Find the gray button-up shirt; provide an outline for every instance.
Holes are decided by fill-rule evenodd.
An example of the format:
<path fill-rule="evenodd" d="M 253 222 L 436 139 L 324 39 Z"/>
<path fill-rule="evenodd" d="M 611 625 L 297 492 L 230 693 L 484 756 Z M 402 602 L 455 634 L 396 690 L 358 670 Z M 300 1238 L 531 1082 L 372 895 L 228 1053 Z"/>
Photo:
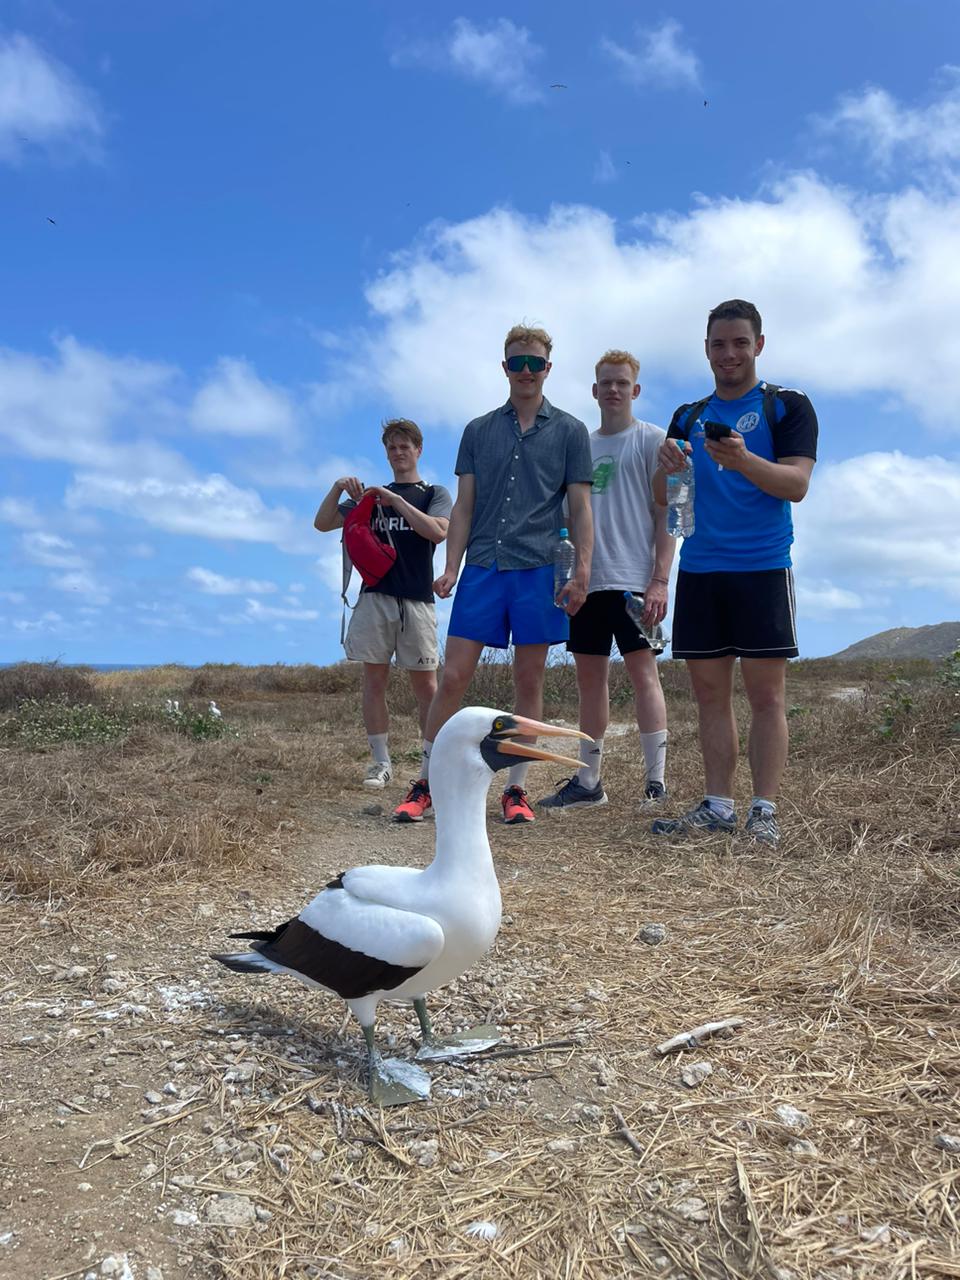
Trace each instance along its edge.
<path fill-rule="evenodd" d="M 523 433 L 511 402 L 470 422 L 464 430 L 455 467 L 456 475 L 474 475 L 476 496 L 466 556 L 466 564 L 509 570 L 534 568 L 552 563 L 559 528 L 565 523 L 561 508 L 569 484 L 592 483 L 593 467 L 588 430 L 582 422 L 544 400 L 533 425 Z"/>

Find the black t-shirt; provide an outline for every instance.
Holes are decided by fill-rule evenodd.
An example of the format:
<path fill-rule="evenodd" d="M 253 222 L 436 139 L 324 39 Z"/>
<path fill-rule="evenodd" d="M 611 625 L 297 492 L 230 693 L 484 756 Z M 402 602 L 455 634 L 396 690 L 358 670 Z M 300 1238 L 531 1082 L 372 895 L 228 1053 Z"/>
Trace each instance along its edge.
<path fill-rule="evenodd" d="M 434 578 L 433 557 L 436 544 L 416 532 L 395 509 L 384 506 L 382 511 L 397 553 L 397 560 L 392 568 L 375 587 L 362 587 L 362 591 L 386 594 L 397 598 L 433 602 L 434 598 L 432 586 Z M 452 499 L 448 490 L 442 485 L 430 485 L 420 481 L 409 483 L 390 483 L 384 487 L 395 493 L 416 509 L 430 516 L 448 518 L 452 509 Z M 351 499 L 339 505 L 338 509 L 343 516 L 356 505 Z"/>

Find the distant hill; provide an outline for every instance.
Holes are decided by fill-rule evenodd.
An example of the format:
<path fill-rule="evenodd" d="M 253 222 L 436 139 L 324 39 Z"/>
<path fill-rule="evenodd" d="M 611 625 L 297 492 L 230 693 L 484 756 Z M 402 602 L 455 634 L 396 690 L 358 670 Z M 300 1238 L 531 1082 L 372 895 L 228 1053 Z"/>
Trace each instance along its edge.
<path fill-rule="evenodd" d="M 917 659 L 943 660 L 960 647 L 960 620 L 913 628 L 895 628 L 875 634 L 851 645 L 832 656 L 838 659 Z"/>

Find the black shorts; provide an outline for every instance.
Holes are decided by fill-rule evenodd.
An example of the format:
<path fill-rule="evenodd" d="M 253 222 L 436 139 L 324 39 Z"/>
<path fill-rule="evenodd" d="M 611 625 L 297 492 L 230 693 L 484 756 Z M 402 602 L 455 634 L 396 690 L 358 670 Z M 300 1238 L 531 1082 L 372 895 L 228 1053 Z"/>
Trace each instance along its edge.
<path fill-rule="evenodd" d="M 578 654 L 609 657 L 614 638 L 621 655 L 651 647 L 626 612 L 623 591 L 615 590 L 591 592 L 578 612 L 570 618 L 570 637 L 567 643 L 567 651 Z"/>
<path fill-rule="evenodd" d="M 680 571 L 677 582 L 673 622 L 672 658 L 707 659 L 734 655 L 747 658 L 789 658 L 798 656 L 793 575 L 789 567 L 763 571 L 696 573 Z"/>

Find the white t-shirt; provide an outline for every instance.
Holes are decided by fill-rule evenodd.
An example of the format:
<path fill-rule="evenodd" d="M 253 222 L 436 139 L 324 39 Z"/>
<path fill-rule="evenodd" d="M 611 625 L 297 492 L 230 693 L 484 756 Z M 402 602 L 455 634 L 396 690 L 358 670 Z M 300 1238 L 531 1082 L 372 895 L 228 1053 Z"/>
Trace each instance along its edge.
<path fill-rule="evenodd" d="M 635 421 L 620 433 L 604 435 L 597 430 L 589 434 L 594 468 L 591 497 L 594 532 L 594 543 L 589 591 L 612 590 L 645 591 L 652 573 L 655 559 L 654 500 L 652 492 L 652 478 L 658 466 L 657 452 L 667 433 L 653 424 Z"/>

